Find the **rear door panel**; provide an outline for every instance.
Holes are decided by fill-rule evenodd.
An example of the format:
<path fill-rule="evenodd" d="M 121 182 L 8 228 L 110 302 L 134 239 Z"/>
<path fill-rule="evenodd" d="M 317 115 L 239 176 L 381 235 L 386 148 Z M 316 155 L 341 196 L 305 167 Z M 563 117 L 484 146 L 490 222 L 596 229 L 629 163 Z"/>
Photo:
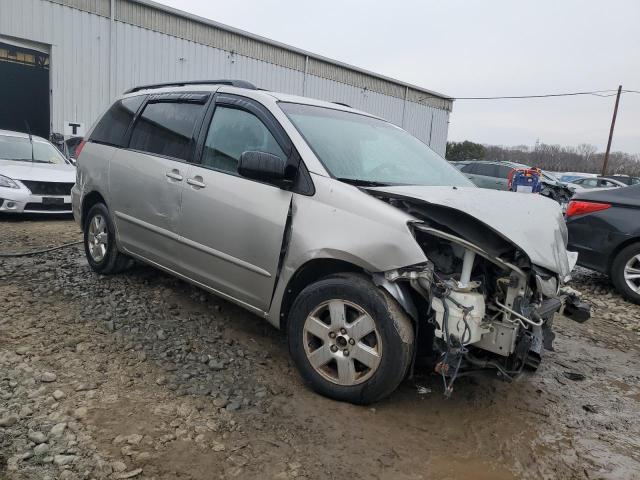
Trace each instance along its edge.
<path fill-rule="evenodd" d="M 178 252 L 180 247 L 179 234 L 182 191 L 187 172 L 196 147 L 196 136 L 200 129 L 210 94 L 199 92 L 176 93 L 149 95 L 137 114 L 124 142 L 129 148 L 119 150 L 111 161 L 109 182 L 112 208 L 114 215 L 120 243 L 128 252 L 139 255 L 157 264 L 175 271 L 181 271 L 181 264 Z"/>
<path fill-rule="evenodd" d="M 110 177 L 111 207 L 113 211 L 120 242 L 125 249 L 169 268 L 176 268 L 177 259 L 174 253 L 178 246 L 177 241 L 180 210 L 180 204 L 183 182 L 167 177 L 165 172 L 170 171 L 186 174 L 186 164 L 181 162 L 130 150 L 119 150 L 111 160 Z"/>

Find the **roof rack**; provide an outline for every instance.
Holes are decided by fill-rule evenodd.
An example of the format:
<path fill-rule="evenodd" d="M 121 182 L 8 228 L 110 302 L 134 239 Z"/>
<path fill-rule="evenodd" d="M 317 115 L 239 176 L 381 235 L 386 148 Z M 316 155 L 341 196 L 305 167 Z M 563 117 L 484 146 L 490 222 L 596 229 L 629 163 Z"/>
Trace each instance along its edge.
<path fill-rule="evenodd" d="M 257 90 L 257 87 L 251 83 L 243 80 L 231 80 L 223 79 L 221 80 L 208 80 L 192 81 L 172 82 L 143 85 L 134 87 L 124 92 L 124 94 L 128 94 L 148 89 L 153 89 L 169 87 L 175 87 L 193 85 L 225 85 L 254 90 Z"/>

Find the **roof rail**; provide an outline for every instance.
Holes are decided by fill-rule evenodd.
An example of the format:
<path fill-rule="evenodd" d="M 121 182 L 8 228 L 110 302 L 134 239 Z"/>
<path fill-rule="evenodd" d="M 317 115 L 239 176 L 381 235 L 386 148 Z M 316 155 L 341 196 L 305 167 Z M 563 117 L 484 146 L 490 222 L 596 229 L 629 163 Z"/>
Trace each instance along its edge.
<path fill-rule="evenodd" d="M 334 101 L 332 102 L 331 103 L 342 106 L 350 108 L 354 108 L 349 105 L 345 103 Z"/>
<path fill-rule="evenodd" d="M 243 80 L 231 80 L 223 79 L 221 80 L 210 80 L 190 81 L 172 82 L 143 85 L 134 87 L 124 92 L 124 94 L 128 94 L 148 89 L 152 89 L 170 87 L 175 87 L 191 85 L 225 85 L 254 90 L 257 90 L 257 87 L 251 83 Z"/>

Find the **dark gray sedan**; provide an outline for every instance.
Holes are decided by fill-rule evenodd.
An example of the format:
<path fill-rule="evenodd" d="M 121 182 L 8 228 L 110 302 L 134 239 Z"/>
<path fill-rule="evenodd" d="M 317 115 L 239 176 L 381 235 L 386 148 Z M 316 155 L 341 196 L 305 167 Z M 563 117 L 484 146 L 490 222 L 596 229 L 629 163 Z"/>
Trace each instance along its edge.
<path fill-rule="evenodd" d="M 609 275 L 614 285 L 623 296 L 632 302 L 640 304 L 640 185 L 622 188 L 586 191 L 576 194 L 569 204 L 566 214 L 569 237 L 569 249 L 579 253 L 578 264 Z"/>

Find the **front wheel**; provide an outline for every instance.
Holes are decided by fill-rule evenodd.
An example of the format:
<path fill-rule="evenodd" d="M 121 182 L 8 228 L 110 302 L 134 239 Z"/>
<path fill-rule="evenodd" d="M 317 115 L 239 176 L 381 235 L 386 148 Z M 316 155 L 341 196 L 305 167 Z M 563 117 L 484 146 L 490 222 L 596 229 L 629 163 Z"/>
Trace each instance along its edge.
<path fill-rule="evenodd" d="M 115 239 L 115 230 L 107 208 L 102 202 L 91 206 L 84 223 L 84 243 L 86 258 L 91 268 L 97 273 L 108 274 L 118 273 L 128 267 L 131 263 L 130 258 L 118 251 Z"/>
<path fill-rule="evenodd" d="M 394 299 L 377 287 L 365 276 L 353 274 L 342 274 L 325 278 L 305 288 L 295 300 L 290 313 L 288 325 L 288 336 L 290 353 L 304 380 L 318 393 L 337 400 L 360 404 L 367 404 L 381 399 L 394 391 L 406 375 L 411 361 L 414 344 L 414 332 L 410 320 Z"/>
<path fill-rule="evenodd" d="M 616 288 L 626 299 L 640 305 L 640 243 L 636 243 L 626 247 L 619 252 L 613 260 L 610 274 L 612 282 Z"/>

